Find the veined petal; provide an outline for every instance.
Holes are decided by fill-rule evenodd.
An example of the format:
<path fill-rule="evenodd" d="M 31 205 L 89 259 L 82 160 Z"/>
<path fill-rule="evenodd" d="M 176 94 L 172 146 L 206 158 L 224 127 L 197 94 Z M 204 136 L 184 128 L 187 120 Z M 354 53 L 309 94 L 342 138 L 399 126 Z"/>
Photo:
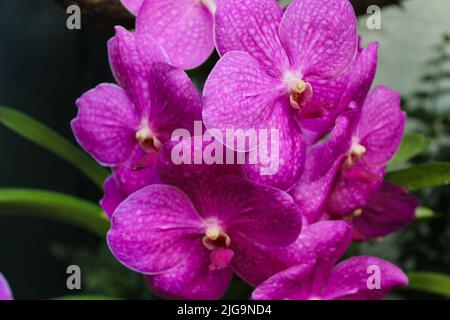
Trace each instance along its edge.
<path fill-rule="evenodd" d="M 116 35 L 108 41 L 108 51 L 111 68 L 116 79 L 119 84 L 125 91 L 136 107 L 140 116 L 150 107 L 148 87 L 148 70 L 151 64 L 157 61 L 167 61 L 167 57 L 163 50 L 150 36 L 128 31 L 122 27 L 116 26 Z"/>
<path fill-rule="evenodd" d="M 215 38 L 217 49 L 220 55 L 224 55 L 229 52 L 234 51 L 245 51 L 258 61 L 268 74 L 277 77 L 281 76 L 284 71 L 288 70 L 289 64 L 289 60 L 280 42 L 278 34 L 278 29 L 283 13 L 277 1 L 273 0 L 227 0 L 220 3 L 217 10 L 215 20 Z"/>
<path fill-rule="evenodd" d="M 406 121 L 406 114 L 401 110 L 400 103 L 400 95 L 396 92 L 386 87 L 378 86 L 371 93 L 367 98 L 363 108 L 362 108 L 356 134 L 360 140 L 360 144 L 364 145 L 367 150 L 362 159 L 366 163 L 371 166 L 383 166 L 390 160 L 397 150 L 401 142 Z"/>
<path fill-rule="evenodd" d="M 222 57 L 211 72 L 205 84 L 203 93 L 204 99 L 203 119 L 207 129 L 219 129 L 222 134 L 222 140 L 230 149 L 241 151 L 247 151 L 255 147 L 255 144 L 246 143 L 245 148 L 238 148 L 234 145 L 234 141 L 223 141 L 227 130 L 232 130 L 236 132 L 237 139 L 244 139 L 247 131 L 263 129 L 269 130 L 278 123 L 272 123 L 272 114 L 278 105 L 276 101 L 282 94 L 283 86 L 282 82 L 275 79 L 268 75 L 256 59 L 245 52 L 239 51 L 232 51 Z"/>
<path fill-rule="evenodd" d="M 387 183 L 383 183 L 381 187 L 370 197 L 366 205 L 363 207 L 361 215 L 353 219 L 354 228 L 359 232 L 369 238 L 384 236 L 388 234 L 399 230 L 403 228 L 413 220 L 414 220 L 416 208 L 420 205 L 420 200 L 401 187 Z"/>
<path fill-rule="evenodd" d="M 169 271 L 182 263 L 193 254 L 202 254 L 193 251 L 198 247 L 194 243 L 201 243 L 203 227 L 203 222 L 190 201 L 182 191 L 172 186 L 162 185 L 151 185 L 133 194 L 120 204 L 112 216 L 111 228 L 107 236 L 108 244 L 115 257 L 128 268 L 146 274 L 156 274 Z"/>
<path fill-rule="evenodd" d="M 408 283 L 408 279 L 401 269 L 389 262 L 385 260 L 373 257 L 365 256 L 353 257 L 340 263 L 333 269 L 323 290 L 322 297 L 324 299 L 365 300 L 375 300 L 382 299 L 394 288 L 398 286 L 406 286 Z M 379 284 L 376 280 L 378 276 Z"/>
<path fill-rule="evenodd" d="M 11 290 L 7 281 L 3 275 L 4 274 L 0 273 L 0 300 L 12 300 L 13 298 Z"/>
<path fill-rule="evenodd" d="M 232 276 L 232 272 L 230 268 L 225 268 L 218 270 L 210 270 L 208 267 L 210 263 L 210 257 L 211 251 L 207 250 L 200 241 L 193 244 L 194 247 L 191 255 L 179 265 L 167 272 L 160 274 L 146 277 L 149 284 L 154 292 L 161 296 L 172 299 L 189 299 L 212 300 L 219 299 L 224 293 L 229 285 Z"/>
<path fill-rule="evenodd" d="M 137 32 L 150 36 L 156 40 L 165 50 L 171 63 L 176 66 L 183 69 L 191 69 L 200 65 L 210 56 L 214 49 L 213 32 L 213 14 L 202 1 L 184 0 L 146 0 L 142 6 L 137 16 L 136 25 Z"/>
<path fill-rule="evenodd" d="M 279 28 L 280 39 L 289 56 L 292 66 L 296 70 L 300 71 L 303 76 L 310 75 L 316 75 L 323 79 L 334 78 L 340 75 L 350 64 L 357 54 L 358 44 L 356 16 L 350 2 L 346 0 L 295 0 L 287 7 Z"/>
<path fill-rule="evenodd" d="M 184 71 L 178 69 L 163 62 L 155 62 L 149 68 L 149 90 L 151 102 L 151 106 L 149 116 L 149 120 L 151 128 L 155 133 L 160 141 L 164 143 L 169 140 L 173 131 L 180 128 L 186 129 L 193 134 L 194 128 L 194 121 L 200 121 L 202 117 L 202 100 L 200 94 Z"/>
<path fill-rule="evenodd" d="M 99 86 L 87 92 L 77 100 L 78 112 L 77 116 L 71 123 L 72 129 L 79 144 L 101 164 L 110 166 L 118 164 L 126 160 L 129 156 L 136 143 L 135 134 L 139 124 L 139 120 L 133 105 L 123 90 L 118 86 L 111 84 L 100 84 Z"/>

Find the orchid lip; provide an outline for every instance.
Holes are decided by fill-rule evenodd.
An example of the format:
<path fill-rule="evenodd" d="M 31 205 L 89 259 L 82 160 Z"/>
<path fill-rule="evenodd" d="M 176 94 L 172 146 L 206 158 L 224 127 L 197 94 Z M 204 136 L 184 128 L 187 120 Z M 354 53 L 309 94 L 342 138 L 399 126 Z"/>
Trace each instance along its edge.
<path fill-rule="evenodd" d="M 162 144 L 147 124 L 143 124 L 140 129 L 136 132 L 135 137 L 138 142 L 143 150 L 148 153 L 156 150 L 156 151 L 160 149 Z"/>
<path fill-rule="evenodd" d="M 295 109 L 299 109 L 305 105 L 313 96 L 313 92 L 312 87 L 310 83 L 303 80 L 300 74 L 289 71 L 283 75 L 283 80 L 287 87 L 288 92 L 291 106 Z"/>

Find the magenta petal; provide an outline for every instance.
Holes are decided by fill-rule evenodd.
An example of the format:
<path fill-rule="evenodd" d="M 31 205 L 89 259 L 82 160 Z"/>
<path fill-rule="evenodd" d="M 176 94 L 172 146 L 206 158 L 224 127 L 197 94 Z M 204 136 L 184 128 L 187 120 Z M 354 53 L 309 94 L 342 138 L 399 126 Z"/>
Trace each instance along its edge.
<path fill-rule="evenodd" d="M 222 137 L 221 142 L 226 136 L 226 129 L 235 130 L 243 130 L 238 137 L 243 138 L 246 130 L 271 129 L 271 116 L 277 106 L 277 98 L 282 94 L 283 84 L 279 81 L 269 76 L 255 59 L 246 52 L 234 51 L 226 54 L 219 60 L 206 81 L 203 93 L 204 99 L 203 120 L 207 129 L 221 129 Z M 246 146 L 245 150 L 235 147 L 232 141 L 224 141 L 233 150 L 244 151 L 251 149 L 254 145 Z"/>
<path fill-rule="evenodd" d="M 191 69 L 200 65 L 210 56 L 214 49 L 213 32 L 213 15 L 206 5 L 199 1 L 187 0 L 146 0 L 137 15 L 136 26 L 137 32 L 142 34 L 152 36 L 165 50 L 171 63 L 176 66 L 183 69 Z"/>
<path fill-rule="evenodd" d="M 112 176 L 110 176 L 105 180 L 104 187 L 104 193 L 103 197 L 100 201 L 100 205 L 106 214 L 108 218 L 111 218 L 112 214 L 121 202 L 126 198 L 118 188 L 117 185 Z"/>
<path fill-rule="evenodd" d="M 199 247 L 195 243 L 200 243 L 203 229 L 203 222 L 185 194 L 177 188 L 165 185 L 151 185 L 133 194 L 120 204 L 114 213 L 111 223 L 111 228 L 107 236 L 108 244 L 115 257 L 122 263 L 131 269 L 146 274 L 156 274 L 167 271 L 182 263 L 192 254 L 201 254 L 193 251 Z"/>
<path fill-rule="evenodd" d="M 289 60 L 280 42 L 278 35 L 278 27 L 282 17 L 282 11 L 278 3 L 274 0 L 227 0 L 220 3 L 217 10 L 215 18 L 215 37 L 217 49 L 222 56 L 231 51 L 245 51 L 255 58 L 266 70 L 270 74 L 274 76 L 279 76 L 289 68 Z"/>
<path fill-rule="evenodd" d="M 290 190 L 299 179 L 303 171 L 306 154 L 306 145 L 303 140 L 298 122 L 296 120 L 296 115 L 294 109 L 284 102 L 279 99 L 275 106 L 271 116 L 271 132 L 266 142 L 262 142 L 257 149 L 251 150 L 250 153 L 255 152 L 259 153 L 257 164 L 251 164 L 248 159 L 244 166 L 244 170 L 249 180 L 284 190 Z M 263 158 L 267 158 L 267 160 L 260 159 L 263 153 Z M 248 153 L 247 158 L 251 157 Z"/>
<path fill-rule="evenodd" d="M 401 142 L 404 130 L 406 119 L 406 114 L 400 109 L 400 95 L 396 92 L 386 87 L 378 86 L 371 93 L 367 98 L 361 113 L 360 119 L 357 130 L 357 135 L 360 139 L 360 143 L 366 147 L 367 151 L 364 155 L 364 162 L 373 166 L 383 166 L 390 160 L 397 150 Z"/>
<path fill-rule="evenodd" d="M 420 205 L 420 200 L 401 187 L 387 183 L 383 183 L 381 187 L 370 197 L 367 203 L 363 208 L 361 215 L 353 219 L 354 228 L 359 232 L 370 238 L 375 237 L 384 236 L 388 234 L 399 230 L 403 228 L 413 220 L 414 220 L 416 208 Z"/>
<path fill-rule="evenodd" d="M 154 167 L 136 168 L 136 166 L 146 154 L 139 146 L 136 146 L 132 152 L 128 160 L 112 169 L 113 175 L 118 188 L 126 196 L 146 186 L 160 182 L 159 176 L 156 171 Z"/>
<path fill-rule="evenodd" d="M 319 219 L 338 171 L 341 167 L 342 161 L 350 144 L 352 128 L 352 121 L 355 115 L 355 111 L 350 111 L 341 115 L 337 120 L 334 128 L 328 140 L 311 148 L 308 153 L 306 159 L 305 169 L 299 181 L 290 192 L 299 207 L 307 219 L 309 223 L 313 223 Z"/>
<path fill-rule="evenodd" d="M 3 275 L 4 274 L 0 273 L 0 300 L 12 300 L 13 298 L 11 290 L 7 281 Z"/>
<path fill-rule="evenodd" d="M 200 121 L 202 117 L 202 100 L 199 92 L 185 72 L 163 62 L 155 62 L 149 68 L 149 89 L 152 104 L 149 115 L 149 121 L 151 128 L 156 134 L 159 140 L 164 143 L 169 140 L 173 131 L 180 128 L 188 129 L 192 134 L 194 130 L 194 121 Z"/>
<path fill-rule="evenodd" d="M 144 1 L 145 0 L 121 0 L 121 2 L 129 11 L 135 15 L 137 15 L 138 12 Z"/>
<path fill-rule="evenodd" d="M 305 263 L 292 267 L 273 276 L 257 287 L 252 294 L 252 300 L 306 300 L 315 297 L 311 297 L 311 288 L 313 284 L 314 268 L 316 264 L 314 260 L 310 261 L 305 261 Z"/>
<path fill-rule="evenodd" d="M 280 25 L 279 32 L 281 41 L 289 56 L 291 63 L 295 70 L 299 70 L 304 76 L 311 74 L 324 78 L 331 78 L 339 76 L 350 64 L 355 57 L 358 47 L 357 26 L 355 13 L 350 2 L 346 0 L 294 0 L 287 8 Z"/>
<path fill-rule="evenodd" d="M 394 288 L 398 286 L 407 286 L 408 280 L 403 271 L 391 263 L 385 260 L 373 257 L 365 256 L 353 257 L 338 264 L 332 271 L 322 294 L 324 299 L 366 300 L 382 299 Z M 378 274 L 380 277 L 379 287 L 375 280 L 375 278 Z"/>
<path fill-rule="evenodd" d="M 121 88 L 112 84 L 100 84 L 99 86 L 87 92 L 77 100 L 78 112 L 77 116 L 71 123 L 73 131 L 79 144 L 99 162 L 104 165 L 110 166 L 121 163 L 127 159 L 136 143 L 135 134 L 139 121 L 133 105 Z"/>
<path fill-rule="evenodd" d="M 232 272 L 230 268 L 226 268 L 214 271 L 209 269 L 211 251 L 207 250 L 200 242 L 193 243 L 192 254 L 180 264 L 167 272 L 151 276 L 147 276 L 147 280 L 153 291 L 159 295 L 167 298 L 176 299 L 190 299 L 211 300 L 220 298 L 226 290 L 231 280 Z"/>
<path fill-rule="evenodd" d="M 150 37 L 128 31 L 119 26 L 115 28 L 117 34 L 108 41 L 108 51 L 111 68 L 116 79 L 119 84 L 125 91 L 136 107 L 140 115 L 149 108 L 148 77 L 148 70 L 151 64 L 158 61 L 167 61 L 167 58 L 162 48 Z"/>

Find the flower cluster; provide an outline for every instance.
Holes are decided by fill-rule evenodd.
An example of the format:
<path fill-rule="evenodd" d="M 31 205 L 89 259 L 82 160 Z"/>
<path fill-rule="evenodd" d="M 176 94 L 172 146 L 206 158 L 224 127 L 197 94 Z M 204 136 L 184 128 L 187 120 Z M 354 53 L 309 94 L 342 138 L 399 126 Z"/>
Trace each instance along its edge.
<path fill-rule="evenodd" d="M 114 256 L 128 268 L 144 274 L 152 290 L 163 297 L 185 299 L 216 299 L 222 297 L 234 274 L 255 288 L 251 299 L 382 299 L 393 287 L 406 285 L 408 280 L 400 269 L 387 261 L 374 257 L 358 256 L 339 262 L 352 241 L 362 241 L 397 231 L 414 219 L 419 200 L 400 187 L 383 181 L 387 163 L 394 155 L 402 139 L 406 118 L 400 107 L 399 94 L 381 85 L 369 92 L 375 75 L 377 60 L 377 43 L 360 48 L 355 14 L 349 0 L 295 0 L 284 10 L 273 0 L 122 0 L 136 16 L 136 30 L 132 33 L 119 26 L 108 44 L 109 59 L 117 84 L 100 84 L 77 100 L 78 114 L 71 124 L 79 144 L 101 164 L 111 168 L 112 174 L 106 181 L 101 205 L 111 220 L 107 241 Z M 279 170 L 271 175 L 260 175 L 261 163 L 226 164 L 197 162 L 173 163 L 174 149 L 188 150 L 191 158 L 197 149 L 208 151 L 212 142 L 196 141 L 193 123 L 201 120 L 211 133 L 211 140 L 222 142 L 233 156 L 249 157 L 253 149 L 249 143 L 239 150 L 220 140 L 226 130 L 275 129 L 279 132 Z M 199 93 L 184 70 L 198 66 L 209 57 L 215 45 L 220 57 L 205 83 L 203 94 Z M 173 142 L 170 133 L 180 128 L 192 134 L 191 138 Z M 372 270 L 376 279 L 370 284 Z"/>

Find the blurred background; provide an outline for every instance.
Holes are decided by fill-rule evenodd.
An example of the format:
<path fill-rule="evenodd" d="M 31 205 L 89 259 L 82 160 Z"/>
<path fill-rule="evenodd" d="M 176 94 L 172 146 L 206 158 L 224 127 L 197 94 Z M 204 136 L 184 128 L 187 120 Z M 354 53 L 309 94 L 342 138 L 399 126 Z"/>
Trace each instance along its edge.
<path fill-rule="evenodd" d="M 129 27 L 133 25 L 133 17 L 124 10 L 116 0 L 81 0 L 77 1 L 53 0 L 0 0 L 0 105 L 15 108 L 44 123 L 74 143 L 69 123 L 76 113 L 74 102 L 82 93 L 100 83 L 113 81 L 107 58 L 106 42 L 113 34 L 113 25 L 121 24 Z M 427 152 L 411 160 L 418 163 L 428 160 L 450 160 L 450 0 L 354 1 L 364 45 L 372 40 L 380 43 L 379 64 L 376 82 L 392 87 L 402 94 L 404 108 L 408 113 L 408 130 L 419 132 L 427 137 Z M 104 240 L 79 228 L 39 217 L 24 209 L 19 214 L 1 210 L 0 215 L 0 270 L 9 281 L 16 299 L 45 299 L 75 294 L 98 294 L 126 298 L 152 298 L 140 276 L 120 266 L 105 247 Z M 405 270 L 450 273 L 450 187 L 441 187 L 419 193 L 424 205 L 432 209 L 435 216 L 417 220 L 405 230 L 391 236 L 368 243 L 352 245 L 351 254 L 372 254 L 396 262 Z M 0 188 L 23 187 L 58 191 L 96 202 L 100 199 L 101 193 L 95 185 L 69 164 L 0 125 Z M 72 264 L 80 265 L 82 272 L 82 290 L 75 292 L 66 289 L 66 267 Z M 81 30 L 67 30 L 66 25 L 66 7 L 74 3 L 79 4 L 82 10 Z M 372 4 L 381 5 L 381 30 L 370 30 L 367 26 L 366 8 Z M 217 59 L 215 54 L 203 67 L 189 72 L 199 88 Z M 396 299 L 413 298 L 441 298 L 441 296 L 399 289 L 391 296 Z M 249 288 L 237 281 L 226 297 L 247 298 Z"/>

